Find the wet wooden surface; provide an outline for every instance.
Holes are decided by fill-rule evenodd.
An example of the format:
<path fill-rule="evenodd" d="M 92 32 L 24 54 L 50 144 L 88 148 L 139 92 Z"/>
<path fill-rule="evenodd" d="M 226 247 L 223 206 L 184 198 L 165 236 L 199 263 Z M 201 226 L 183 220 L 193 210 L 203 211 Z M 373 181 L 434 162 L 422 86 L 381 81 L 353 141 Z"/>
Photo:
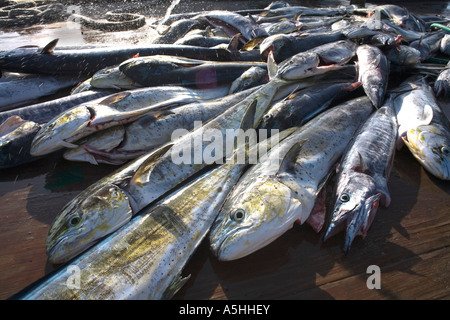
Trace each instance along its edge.
<path fill-rule="evenodd" d="M 322 244 L 321 233 L 317 234 L 308 225 L 296 226 L 270 245 L 247 257 L 232 262 L 219 262 L 209 251 L 208 244 L 205 240 L 193 256 L 183 272 L 191 275 L 190 281 L 174 296 L 174 299 L 414 299 L 450 299 L 450 183 L 434 178 L 423 169 L 407 150 L 397 152 L 389 184 L 392 200 L 390 208 L 379 208 L 374 222 L 366 238 L 355 240 L 348 255 L 343 254 L 344 235 L 340 234 Z M 33 163 L 6 170 L 0 170 L 0 299 L 5 299 L 55 269 L 47 260 L 45 249 L 45 238 L 52 221 L 63 206 L 85 188 L 117 167 L 105 165 L 95 166 L 62 160 L 58 154 Z M 381 273 L 381 290 L 367 288 L 368 277 L 367 268 L 372 265 L 379 266 Z M 449 104 L 445 104 L 445 110 L 449 116 Z"/>

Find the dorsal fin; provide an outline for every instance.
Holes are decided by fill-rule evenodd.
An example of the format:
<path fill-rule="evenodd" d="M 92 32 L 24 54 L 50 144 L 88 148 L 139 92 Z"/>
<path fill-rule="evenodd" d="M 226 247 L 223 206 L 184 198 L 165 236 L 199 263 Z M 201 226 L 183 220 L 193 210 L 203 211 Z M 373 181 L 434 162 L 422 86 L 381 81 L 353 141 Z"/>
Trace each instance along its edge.
<path fill-rule="evenodd" d="M 236 52 L 238 51 L 239 39 L 241 36 L 241 34 L 240 33 L 236 33 L 231 39 L 227 47 L 227 51 L 228 50 L 231 52 Z"/>
<path fill-rule="evenodd" d="M 297 158 L 299 153 L 307 139 L 304 139 L 294 144 L 291 148 L 285 155 L 283 159 L 279 168 L 279 173 L 284 172 L 288 172 L 293 171 L 296 161 L 295 161 Z"/>
<path fill-rule="evenodd" d="M 172 148 L 173 144 L 166 144 L 153 152 L 139 167 L 134 174 L 130 181 L 130 185 L 135 184 L 140 185 L 148 181 L 151 173 L 151 169 L 157 164 L 160 158 L 161 158 Z"/>
<path fill-rule="evenodd" d="M 267 62 L 267 67 L 269 78 L 269 80 L 272 80 L 277 74 L 278 70 L 278 66 L 275 61 L 273 54 L 273 51 L 271 50 L 268 55 Z"/>
<path fill-rule="evenodd" d="M 100 102 L 99 103 L 99 104 L 104 105 L 108 105 L 108 106 L 118 102 L 129 96 L 131 93 L 127 91 L 122 92 L 118 93 L 108 96 Z"/>
<path fill-rule="evenodd" d="M 40 52 L 42 54 L 53 54 L 55 48 L 59 39 L 55 39 L 50 42 L 45 46 L 44 47 Z"/>

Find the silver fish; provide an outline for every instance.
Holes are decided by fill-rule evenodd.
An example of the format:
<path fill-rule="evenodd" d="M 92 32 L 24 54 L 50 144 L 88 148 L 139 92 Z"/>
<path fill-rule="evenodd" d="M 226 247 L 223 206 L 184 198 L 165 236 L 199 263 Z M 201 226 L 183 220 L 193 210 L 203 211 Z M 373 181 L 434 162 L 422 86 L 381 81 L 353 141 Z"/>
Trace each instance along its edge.
<path fill-rule="evenodd" d="M 360 82 L 361 82 L 365 92 L 375 107 L 376 108 L 380 108 L 383 103 L 388 83 L 390 68 L 389 62 L 386 57 L 379 48 L 369 45 L 359 45 L 356 51 L 358 59 L 358 77 Z"/>
<path fill-rule="evenodd" d="M 336 186 L 336 198 L 331 220 L 324 237 L 324 241 L 346 228 L 347 233 L 345 241 L 344 250 L 347 255 L 354 238 L 358 235 L 365 237 L 372 223 L 379 204 L 385 207 L 389 206 L 391 199 L 387 185 L 395 153 L 395 145 L 397 133 L 397 127 L 396 116 L 393 108 L 392 101 L 388 100 L 387 103 L 373 113 L 356 134 L 339 164 Z"/>

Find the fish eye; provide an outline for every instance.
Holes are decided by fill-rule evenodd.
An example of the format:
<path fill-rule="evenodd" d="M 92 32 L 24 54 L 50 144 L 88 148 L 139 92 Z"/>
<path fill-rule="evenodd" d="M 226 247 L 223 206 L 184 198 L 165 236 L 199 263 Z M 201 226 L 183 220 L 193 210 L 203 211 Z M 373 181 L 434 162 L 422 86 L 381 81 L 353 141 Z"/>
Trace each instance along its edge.
<path fill-rule="evenodd" d="M 235 211 L 234 212 L 231 216 L 232 220 L 237 221 L 242 221 L 245 216 L 245 211 L 243 209 L 239 209 Z"/>
<path fill-rule="evenodd" d="M 446 155 L 450 155 L 450 148 L 446 146 L 443 146 L 441 149 L 442 154 Z"/>
<path fill-rule="evenodd" d="M 271 114 L 267 114 L 263 116 L 263 120 L 267 121 L 271 119 L 272 117 L 272 115 Z"/>
<path fill-rule="evenodd" d="M 343 202 L 348 202 L 350 200 L 350 196 L 346 193 L 344 193 L 340 196 L 340 200 Z"/>
<path fill-rule="evenodd" d="M 50 129 L 53 129 L 55 125 L 55 124 L 53 121 L 52 123 L 48 125 L 49 130 Z"/>
<path fill-rule="evenodd" d="M 78 216 L 76 216 L 72 217 L 69 221 L 69 225 L 71 226 L 75 226 L 79 224 L 81 220 L 82 219 Z"/>

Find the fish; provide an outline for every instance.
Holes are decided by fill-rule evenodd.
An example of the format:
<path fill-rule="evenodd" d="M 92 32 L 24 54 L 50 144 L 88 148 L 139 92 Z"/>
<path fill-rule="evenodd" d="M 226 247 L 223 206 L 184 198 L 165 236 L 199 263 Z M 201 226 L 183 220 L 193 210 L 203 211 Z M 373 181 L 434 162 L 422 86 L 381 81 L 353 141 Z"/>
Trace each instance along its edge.
<path fill-rule="evenodd" d="M 175 21 L 166 29 L 164 33 L 159 35 L 153 39 L 152 38 L 151 44 L 173 44 L 187 33 L 192 30 L 199 29 L 204 29 L 206 24 L 207 23 L 203 23 L 198 19 L 192 18 L 190 19 L 182 19 Z"/>
<path fill-rule="evenodd" d="M 441 71 L 437 77 L 435 82 L 434 83 L 433 87 L 435 92 L 435 95 L 438 97 L 442 96 L 445 97 L 450 97 L 450 63 L 448 64 L 447 64 L 446 68 Z"/>
<path fill-rule="evenodd" d="M 184 46 L 168 44 L 156 44 L 144 46 L 135 45 L 123 47 L 90 47 L 77 49 L 76 47 L 61 50 L 55 47 L 58 39 L 55 39 L 42 48 L 40 47 L 23 47 L 8 51 L 0 52 L 0 71 L 4 71 L 36 74 L 63 75 L 76 75 L 91 76 L 96 72 L 107 67 L 117 65 L 139 54 L 139 56 L 164 55 L 179 56 L 216 61 L 232 61 L 239 58 L 225 49 L 219 48 L 206 48 L 191 46 Z"/>
<path fill-rule="evenodd" d="M 450 34 L 445 34 L 443 38 L 441 40 L 439 50 L 442 54 L 444 54 L 448 56 L 450 56 Z"/>
<path fill-rule="evenodd" d="M 118 125 L 134 121 L 145 114 L 159 117 L 166 113 L 164 109 L 170 106 L 179 105 L 195 101 L 218 98 L 227 94 L 229 87 L 220 87 L 204 90 L 173 86 L 158 86 L 124 91 L 81 104 L 61 113 L 46 123 L 34 138 L 31 149 L 31 155 L 41 155 L 50 153 L 66 147 L 71 148 L 78 147 L 74 142 L 94 132 Z"/>
<path fill-rule="evenodd" d="M 367 45 L 359 45 L 356 51 L 358 59 L 358 80 L 361 82 L 365 92 L 373 104 L 375 108 L 380 108 L 383 103 L 387 88 L 390 70 L 390 65 L 388 60 L 381 50 L 375 46 Z"/>
<path fill-rule="evenodd" d="M 120 64 L 119 69 L 124 75 L 143 86 L 169 85 L 190 86 L 201 88 L 216 86 L 222 84 L 229 84 L 244 73 L 245 71 L 254 66 L 266 69 L 266 62 L 211 62 L 203 60 L 169 56 L 155 55 L 156 56 L 143 57 L 130 59 Z"/>
<path fill-rule="evenodd" d="M 354 238 L 359 235 L 365 238 L 379 206 L 388 207 L 391 202 L 391 197 L 387 185 L 392 167 L 395 154 L 395 147 L 398 128 L 392 100 L 388 99 L 385 104 L 373 113 L 356 133 L 344 154 L 336 170 L 335 203 L 331 216 L 331 220 L 323 238 L 325 241 L 345 228 L 346 232 L 344 251 L 347 255 Z"/>
<path fill-rule="evenodd" d="M 77 84 L 85 79 L 71 76 L 36 76 L 34 77 L 29 77 L 22 79 L 15 79 L 8 81 L 0 82 L 0 111 L 6 111 L 12 109 L 16 106 L 20 106 L 30 101 L 43 97 L 52 95 L 60 90 L 70 88 Z"/>
<path fill-rule="evenodd" d="M 343 65 L 351 59 L 356 54 L 356 45 L 350 41 L 346 40 L 347 41 L 338 41 L 333 43 L 321 45 L 309 50 L 296 54 L 280 63 L 277 67 L 277 72 L 282 75 L 282 79 L 289 81 L 289 80 L 305 78 L 330 72 L 336 70 L 341 70 L 345 68 Z M 271 63 L 269 64 L 273 65 L 276 63 Z M 302 65 L 302 68 L 297 67 Z M 271 71 L 269 68 L 269 74 Z"/>
<path fill-rule="evenodd" d="M 424 61 L 430 58 L 440 50 L 441 40 L 444 37 L 445 33 L 443 30 L 437 32 L 433 32 L 424 37 L 419 40 L 416 40 L 410 43 L 409 46 L 418 50 L 421 54 L 421 61 Z"/>
<path fill-rule="evenodd" d="M 249 168 L 240 179 L 227 198 L 210 231 L 209 241 L 212 253 L 221 261 L 235 260 L 246 256 L 264 247 L 291 229 L 297 220 L 300 224 L 307 222 L 318 232 L 324 223 L 324 209 L 320 209 L 323 205 L 322 201 L 318 201 L 315 208 L 316 199 L 323 198 L 318 196 L 337 162 L 358 128 L 371 115 L 373 107 L 368 97 L 360 97 L 348 101 L 327 110 L 299 128 L 269 152 L 267 158 Z"/>
<path fill-rule="evenodd" d="M 19 107 L 11 110 L 0 112 L 0 124 L 10 117 L 16 115 L 25 120 L 29 120 L 37 123 L 42 124 L 47 122 L 57 115 L 79 104 L 113 94 L 116 91 L 110 90 L 91 90 L 80 93 L 71 95 L 35 104 Z"/>
<path fill-rule="evenodd" d="M 32 137 L 40 130 L 41 125 L 32 121 L 28 121 L 24 120 L 18 116 L 11 116 L 0 125 L 0 169 L 3 169 L 18 166 L 32 161 L 29 151 L 31 146 Z"/>
<path fill-rule="evenodd" d="M 176 45 L 186 45 L 204 47 L 214 47 L 223 44 L 227 44 L 230 42 L 230 38 L 221 36 L 208 36 L 192 34 L 193 35 L 186 35 L 185 37 L 181 38 L 174 43 Z"/>
<path fill-rule="evenodd" d="M 294 92 L 284 99 L 273 105 L 263 117 L 259 125 L 259 129 L 277 129 L 281 131 L 293 127 L 302 125 L 309 121 L 332 105 L 332 103 L 347 96 L 352 90 L 353 83 L 347 82 L 337 82 L 335 83 L 320 83 Z"/>
<path fill-rule="evenodd" d="M 119 66 L 114 66 L 102 69 L 96 72 L 89 80 L 89 84 L 91 88 L 104 89 L 109 89 L 126 90 L 142 88 L 143 86 L 135 81 L 128 77 L 123 73 L 119 70 Z"/>
<path fill-rule="evenodd" d="M 207 166 L 230 156 L 233 149 L 227 146 L 227 130 L 235 133 L 240 128 L 250 128 L 249 121 L 255 129 L 278 91 L 285 86 L 290 86 L 289 82 L 282 80 L 281 75 L 271 77 L 269 82 L 218 116 L 212 119 L 200 127 L 190 132 L 182 130 L 172 135 L 170 142 L 138 158 L 123 166 L 114 173 L 105 177 L 94 183 L 73 199 L 58 213 L 48 232 L 47 239 L 47 253 L 50 263 L 61 263 L 67 261 L 91 246 L 101 238 L 115 231 L 146 206 L 150 205 Z M 204 136 L 209 142 L 213 137 L 215 142 L 212 147 L 203 140 Z"/>
<path fill-rule="evenodd" d="M 267 83 L 269 79 L 267 69 L 256 66 L 253 66 L 247 70 L 240 76 L 234 80 L 231 84 L 230 89 L 228 94 L 232 94 L 238 92 L 239 92 Z"/>
<path fill-rule="evenodd" d="M 239 40 L 244 44 L 254 39 L 266 37 L 270 35 L 255 21 L 250 18 L 242 16 L 242 15 L 231 11 L 221 10 L 214 10 L 212 11 L 204 12 L 200 14 L 195 18 L 200 19 L 205 19 L 208 23 L 214 27 L 222 29 L 230 37 L 240 34 Z"/>
<path fill-rule="evenodd" d="M 276 62 L 280 63 L 296 54 L 309 50 L 321 45 L 347 39 L 341 30 L 336 31 L 312 33 L 303 34 L 297 37 L 291 35 L 279 34 L 267 37 L 261 42 L 259 47 L 261 58 L 266 60 L 269 51 L 272 51 Z"/>
<path fill-rule="evenodd" d="M 86 161 L 93 164 L 104 163 L 115 165 L 120 165 L 126 162 L 165 144 L 171 142 L 171 136 L 174 130 L 184 129 L 190 131 L 194 129 L 196 120 L 204 123 L 222 113 L 231 106 L 242 100 L 259 88 L 257 87 L 234 94 L 230 94 L 221 98 L 210 100 L 203 102 L 196 102 L 170 108 L 170 114 L 157 120 L 152 116 L 145 116 L 129 124 L 113 127 L 88 136 L 82 141 L 78 141 L 79 147 L 66 150 L 63 155 L 64 159 L 72 161 Z"/>
<path fill-rule="evenodd" d="M 45 123 L 55 115 L 80 103 L 111 94 L 111 92 L 98 92 L 92 91 L 70 96 L 60 98 L 46 102 L 23 107 L 7 111 L 0 112 L 0 123 L 3 128 L 13 127 L 13 131 L 2 137 L 2 142 L 0 148 L 0 153 L 4 156 L 0 158 L 0 169 L 11 168 L 40 159 L 43 156 L 31 156 L 30 150 L 33 139 Z M 11 119 L 16 119 L 16 121 L 11 121 Z"/>
<path fill-rule="evenodd" d="M 421 55 L 420 51 L 412 47 L 402 44 L 388 49 L 384 52 L 387 58 L 392 64 L 399 65 L 407 65 L 407 66 L 419 64 L 421 61 Z"/>
<path fill-rule="evenodd" d="M 437 102 L 433 91 L 424 76 L 416 75 L 405 80 L 393 93 L 393 99 L 397 120 L 399 126 L 397 144 L 397 149 L 399 149 L 405 144 L 415 158 L 423 167 L 428 172 L 433 176 L 442 180 L 450 180 L 450 122 Z"/>
<path fill-rule="evenodd" d="M 290 19 L 288 19 L 274 23 L 270 23 L 266 26 L 264 26 L 265 29 L 269 35 L 280 34 L 289 34 L 298 31 L 302 28 L 303 24 L 300 22 L 294 19 L 288 20 Z"/>
<path fill-rule="evenodd" d="M 238 147 L 232 156 L 223 164 L 210 169 L 149 208 L 142 211 L 122 228 L 118 230 L 73 260 L 70 265 L 76 265 L 80 271 L 80 285 L 78 289 L 66 285 L 70 273 L 65 265 L 13 296 L 9 300 L 45 300 L 49 299 L 64 300 L 141 300 L 169 300 L 189 279 L 191 275 L 183 276 L 185 265 L 206 236 L 228 193 L 247 166 L 247 162 L 239 163 L 233 157 L 244 147 Z M 272 147 L 270 138 L 266 150 Z M 258 145 L 250 147 L 259 150 Z M 283 140 L 283 132 L 279 138 Z M 108 279 L 107 285 L 104 279 Z"/>

